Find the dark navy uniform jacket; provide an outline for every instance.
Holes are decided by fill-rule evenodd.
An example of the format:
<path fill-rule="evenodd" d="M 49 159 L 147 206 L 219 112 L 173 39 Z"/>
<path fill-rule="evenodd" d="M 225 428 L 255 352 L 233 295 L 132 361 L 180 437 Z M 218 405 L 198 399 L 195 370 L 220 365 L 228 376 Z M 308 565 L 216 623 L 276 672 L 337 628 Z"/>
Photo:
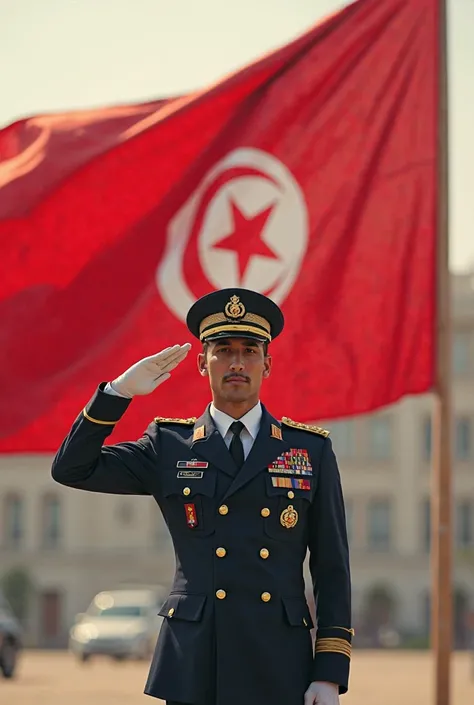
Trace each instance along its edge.
<path fill-rule="evenodd" d="M 118 494 L 153 495 L 159 505 L 171 534 L 176 554 L 176 572 L 171 593 L 160 612 L 164 619 L 145 690 L 147 694 L 167 700 L 200 705 L 303 705 L 304 692 L 312 680 L 338 683 L 341 694 L 347 691 L 351 644 L 350 576 L 343 499 L 336 460 L 326 432 L 315 432 L 277 421 L 264 408 L 260 430 L 242 469 L 238 470 L 208 410 L 197 420 L 154 420 L 139 441 L 102 445 L 131 401 L 103 393 L 103 384 L 78 417 L 53 461 L 52 478 L 64 485 L 89 491 Z M 303 564 L 308 548 L 317 609 L 317 635 L 314 648 L 311 633 L 313 624 L 305 596 Z M 301 474 L 298 458 L 306 459 L 305 475 Z M 292 482 L 305 488 L 281 486 Z M 201 469 L 193 467 L 192 460 L 200 461 Z"/>

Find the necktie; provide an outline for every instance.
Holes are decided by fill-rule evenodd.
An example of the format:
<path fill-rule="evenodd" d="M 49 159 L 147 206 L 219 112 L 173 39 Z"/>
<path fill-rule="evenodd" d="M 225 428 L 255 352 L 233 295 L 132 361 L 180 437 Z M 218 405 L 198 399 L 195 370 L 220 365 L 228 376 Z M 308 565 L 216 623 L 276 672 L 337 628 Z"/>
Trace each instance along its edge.
<path fill-rule="evenodd" d="M 236 421 L 231 424 L 230 429 L 232 432 L 234 434 L 229 447 L 230 452 L 238 468 L 240 469 L 244 463 L 244 451 L 242 442 L 240 436 L 240 434 L 244 427 L 244 424 L 240 421 Z"/>

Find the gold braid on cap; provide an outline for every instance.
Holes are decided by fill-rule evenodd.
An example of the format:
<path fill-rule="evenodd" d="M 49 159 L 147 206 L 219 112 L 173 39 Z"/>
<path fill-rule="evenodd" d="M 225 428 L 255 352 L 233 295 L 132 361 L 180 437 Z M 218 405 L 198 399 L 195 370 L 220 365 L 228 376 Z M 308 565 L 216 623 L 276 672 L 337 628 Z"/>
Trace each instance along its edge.
<path fill-rule="evenodd" d="M 201 342 L 206 337 L 225 331 L 233 332 L 252 333 L 271 341 L 271 327 L 268 321 L 259 315 L 246 312 L 239 320 L 228 318 L 224 312 L 219 312 L 208 316 L 202 320 L 199 327 L 200 338 Z"/>

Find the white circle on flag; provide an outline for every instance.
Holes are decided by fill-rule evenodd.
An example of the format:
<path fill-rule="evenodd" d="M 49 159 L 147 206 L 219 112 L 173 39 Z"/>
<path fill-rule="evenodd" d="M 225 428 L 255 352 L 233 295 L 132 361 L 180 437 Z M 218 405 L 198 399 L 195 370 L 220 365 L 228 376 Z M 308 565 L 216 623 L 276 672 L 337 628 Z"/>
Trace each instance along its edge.
<path fill-rule="evenodd" d="M 198 297 L 212 290 L 234 286 L 247 288 L 264 293 L 278 304 L 282 303 L 290 291 L 298 275 L 308 244 L 308 213 L 303 193 L 289 169 L 278 159 L 266 152 L 252 148 L 239 148 L 229 153 L 209 170 L 192 194 L 169 222 L 165 249 L 157 270 L 156 281 L 160 295 L 169 308 L 179 319 L 184 320 L 189 309 Z"/>

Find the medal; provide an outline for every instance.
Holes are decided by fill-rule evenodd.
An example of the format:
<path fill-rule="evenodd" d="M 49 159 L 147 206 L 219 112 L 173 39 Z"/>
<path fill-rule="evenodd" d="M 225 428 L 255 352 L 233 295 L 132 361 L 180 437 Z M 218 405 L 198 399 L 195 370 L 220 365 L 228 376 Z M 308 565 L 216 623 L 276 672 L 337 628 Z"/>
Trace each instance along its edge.
<path fill-rule="evenodd" d="M 296 477 L 280 477 L 272 476 L 271 478 L 273 487 L 295 488 L 296 489 L 310 491 L 311 489 L 311 482 L 307 479 Z"/>
<path fill-rule="evenodd" d="M 293 505 L 289 505 L 280 515 L 280 521 L 283 527 L 290 529 L 295 527 L 298 521 L 298 512 L 294 509 Z"/>
<path fill-rule="evenodd" d="M 306 449 L 293 449 L 293 448 L 277 457 L 268 467 L 268 471 L 271 473 L 297 475 L 312 475 L 313 473 L 308 452 Z"/>

